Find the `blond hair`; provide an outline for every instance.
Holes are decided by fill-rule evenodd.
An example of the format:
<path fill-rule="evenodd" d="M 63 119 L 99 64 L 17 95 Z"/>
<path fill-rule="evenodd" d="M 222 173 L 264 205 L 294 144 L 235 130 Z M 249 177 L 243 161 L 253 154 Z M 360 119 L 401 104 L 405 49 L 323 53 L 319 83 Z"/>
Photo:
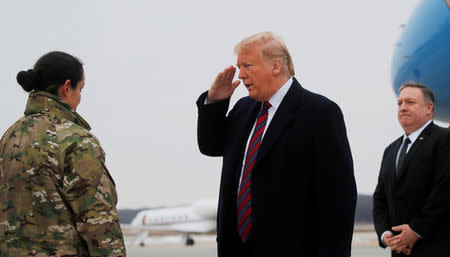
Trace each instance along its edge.
<path fill-rule="evenodd" d="M 254 44 L 260 42 L 263 44 L 260 48 L 260 56 L 265 60 L 272 60 L 277 59 L 281 60 L 282 64 L 282 69 L 284 73 L 288 76 L 294 76 L 295 74 L 294 66 L 292 60 L 292 59 L 283 39 L 279 36 L 271 32 L 261 32 L 247 37 L 242 40 L 235 46 L 234 50 L 235 54 L 239 54 L 241 51 L 245 51 Z"/>

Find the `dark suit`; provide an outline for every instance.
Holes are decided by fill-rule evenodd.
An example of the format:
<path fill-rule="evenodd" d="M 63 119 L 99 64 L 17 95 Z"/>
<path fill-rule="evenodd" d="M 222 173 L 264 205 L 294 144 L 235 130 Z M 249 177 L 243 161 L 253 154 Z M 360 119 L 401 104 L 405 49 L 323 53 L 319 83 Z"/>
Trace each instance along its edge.
<path fill-rule="evenodd" d="M 374 202 L 374 207 L 373 211 L 375 228 L 378 235 L 380 246 L 385 247 L 380 238 L 383 232 L 390 230 L 392 226 L 407 224 L 417 233 L 423 237 L 417 241 L 410 256 L 450 256 L 450 251 L 448 247 L 450 242 L 450 129 L 438 127 L 432 123 L 425 128 L 407 153 L 404 163 L 396 176 L 396 159 L 399 148 L 402 143 L 402 136 L 387 147 L 383 157 L 377 186 L 373 196 Z M 405 256 L 394 253 L 391 256 Z"/>
<path fill-rule="evenodd" d="M 335 103 L 326 98 L 303 89 L 294 77 L 294 82 L 282 101 L 267 129 L 253 168 L 251 178 L 252 212 L 253 222 L 249 246 L 243 246 L 237 232 L 236 202 L 238 186 L 246 143 L 260 107 L 261 103 L 247 97 L 240 99 L 228 114 L 229 99 L 212 104 L 204 105 L 207 93 L 202 94 L 197 102 L 199 112 L 198 125 L 198 142 L 201 153 L 211 156 L 223 156 L 223 161 L 217 222 L 218 257 L 233 256 L 241 256 L 245 248 L 251 252 L 250 256 L 324 256 L 350 256 L 356 198 L 356 187 L 353 172 L 353 164 L 341 110 Z"/>

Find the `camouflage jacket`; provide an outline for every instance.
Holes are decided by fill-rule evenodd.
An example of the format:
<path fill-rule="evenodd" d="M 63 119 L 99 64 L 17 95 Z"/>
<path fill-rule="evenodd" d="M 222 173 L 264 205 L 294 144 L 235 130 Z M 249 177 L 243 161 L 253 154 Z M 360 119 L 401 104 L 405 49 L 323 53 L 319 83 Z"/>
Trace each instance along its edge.
<path fill-rule="evenodd" d="M 89 132 L 90 127 L 82 118 L 57 96 L 44 92 L 35 92 L 30 94 L 24 116 L 9 128 L 0 141 L 0 257 L 7 256 L 125 256 L 125 247 L 116 209 L 117 197 L 114 183 L 104 163 L 105 155 L 97 139 Z"/>

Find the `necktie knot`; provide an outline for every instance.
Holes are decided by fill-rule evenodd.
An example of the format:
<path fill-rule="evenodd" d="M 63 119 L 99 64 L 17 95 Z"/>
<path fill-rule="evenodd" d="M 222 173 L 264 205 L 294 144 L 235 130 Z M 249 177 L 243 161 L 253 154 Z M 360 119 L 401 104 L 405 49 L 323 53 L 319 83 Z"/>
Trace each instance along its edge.
<path fill-rule="evenodd" d="M 409 145 L 411 142 L 412 141 L 408 138 L 410 137 L 406 137 L 404 141 L 405 146 L 406 145 Z"/>
<path fill-rule="evenodd" d="M 263 101 L 262 110 L 263 110 L 267 111 L 272 105 L 267 101 L 265 101 L 264 103 Z"/>

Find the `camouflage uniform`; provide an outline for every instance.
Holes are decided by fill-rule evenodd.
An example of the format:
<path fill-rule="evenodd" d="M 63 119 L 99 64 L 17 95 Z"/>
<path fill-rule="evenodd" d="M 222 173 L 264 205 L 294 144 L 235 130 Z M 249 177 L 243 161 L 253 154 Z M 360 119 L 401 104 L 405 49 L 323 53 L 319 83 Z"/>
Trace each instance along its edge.
<path fill-rule="evenodd" d="M 35 92 L 30 94 L 24 117 L 20 119 L 7 130 L 0 142 L 0 257 L 9 256 L 125 256 L 125 247 L 116 209 L 117 197 L 114 183 L 104 163 L 105 155 L 97 139 L 89 132 L 90 127 L 82 118 L 57 96 L 44 92 Z"/>

